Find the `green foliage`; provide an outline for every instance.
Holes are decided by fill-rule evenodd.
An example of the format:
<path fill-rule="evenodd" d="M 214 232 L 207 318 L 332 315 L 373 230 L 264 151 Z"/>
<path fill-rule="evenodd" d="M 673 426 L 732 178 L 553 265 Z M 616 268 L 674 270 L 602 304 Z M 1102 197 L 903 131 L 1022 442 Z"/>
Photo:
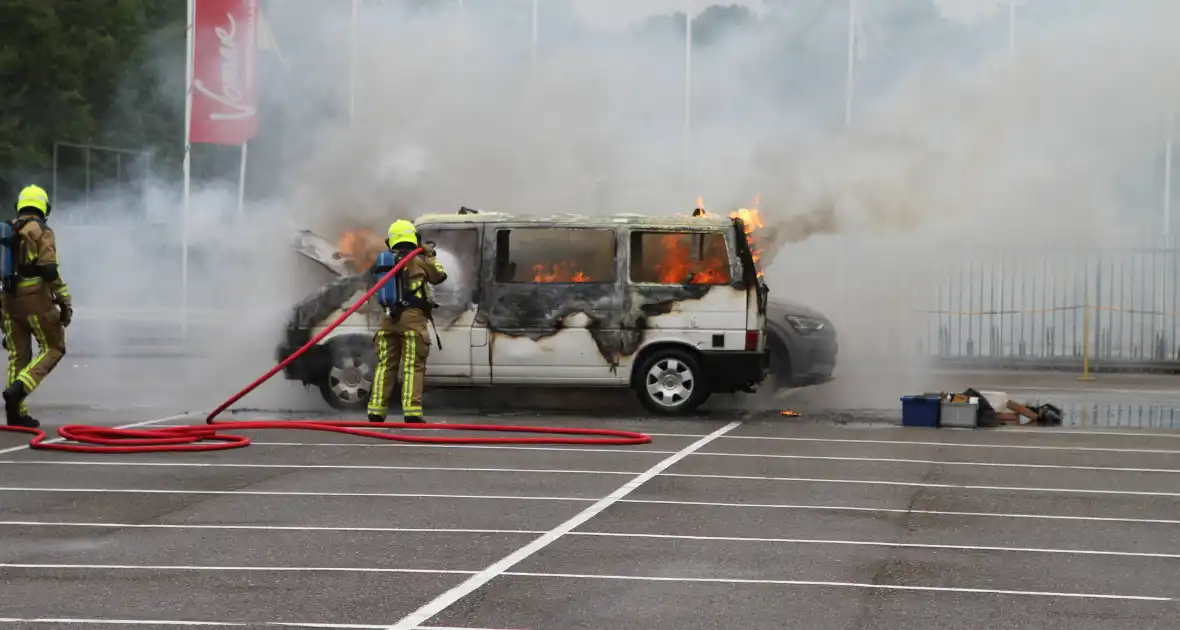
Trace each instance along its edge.
<path fill-rule="evenodd" d="M 169 38 L 183 54 L 183 31 L 186 3 L 182 0 L 0 0 L 0 76 L 5 76 L 5 89 L 0 92 L 0 197 L 7 198 L 27 180 L 50 181 L 54 142 L 91 143 L 111 142 L 114 134 L 119 145 L 134 147 L 167 141 L 161 130 L 176 127 L 175 113 L 159 102 L 159 91 L 152 87 L 158 76 L 151 69 L 153 35 L 170 26 L 181 35 Z"/>

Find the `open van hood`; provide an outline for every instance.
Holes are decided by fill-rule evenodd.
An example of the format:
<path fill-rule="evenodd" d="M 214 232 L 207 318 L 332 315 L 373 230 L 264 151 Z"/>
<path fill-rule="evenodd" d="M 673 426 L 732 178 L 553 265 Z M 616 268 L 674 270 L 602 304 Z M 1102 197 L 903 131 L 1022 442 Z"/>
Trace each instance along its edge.
<path fill-rule="evenodd" d="M 333 243 L 309 230 L 304 229 L 297 232 L 293 238 L 292 245 L 297 252 L 318 263 L 339 276 L 347 276 L 354 275 L 348 265 L 348 261 Z"/>

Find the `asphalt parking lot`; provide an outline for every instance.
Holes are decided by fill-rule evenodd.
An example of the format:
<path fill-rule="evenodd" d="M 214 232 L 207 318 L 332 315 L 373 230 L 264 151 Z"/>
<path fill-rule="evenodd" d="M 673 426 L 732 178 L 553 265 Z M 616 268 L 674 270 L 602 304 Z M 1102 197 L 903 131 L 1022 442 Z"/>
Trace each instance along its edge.
<path fill-rule="evenodd" d="M 302 431 L 255 431 L 246 449 L 204 454 L 89 455 L 28 451 L 18 435 L 0 434 L 0 627 L 261 627 L 533 629 L 646 628 L 1103 628 L 1175 628 L 1180 590 L 1180 432 L 1070 429 L 938 430 L 769 418 L 740 419 L 722 412 L 695 420 L 626 420 L 598 417 L 511 418 L 510 422 L 647 431 L 654 441 L 644 446 L 416 446 Z M 187 424 L 201 421 L 147 409 L 94 412 L 81 421 L 64 411 L 56 422 Z"/>

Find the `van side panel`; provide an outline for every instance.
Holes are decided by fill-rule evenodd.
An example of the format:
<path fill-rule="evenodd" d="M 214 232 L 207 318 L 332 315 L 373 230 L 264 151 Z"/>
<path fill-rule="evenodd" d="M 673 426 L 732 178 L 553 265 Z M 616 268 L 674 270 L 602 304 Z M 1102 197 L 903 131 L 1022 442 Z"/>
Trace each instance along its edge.
<path fill-rule="evenodd" d="M 692 346 L 703 350 L 744 350 L 746 341 L 747 307 L 747 291 L 742 285 L 742 267 L 731 235 L 717 230 L 652 229 L 630 228 L 627 272 L 632 294 L 655 302 L 648 306 L 648 316 L 641 324 L 647 335 L 668 331 Z M 680 294 L 669 300 L 668 289 L 678 290 Z"/>
<path fill-rule="evenodd" d="M 615 370 L 610 340 L 618 333 L 608 316 L 621 310 L 621 280 L 619 275 L 617 232 L 612 228 L 499 224 L 489 228 L 485 236 L 485 299 L 478 316 L 488 325 L 487 349 L 493 383 L 616 385 L 627 380 Z"/>

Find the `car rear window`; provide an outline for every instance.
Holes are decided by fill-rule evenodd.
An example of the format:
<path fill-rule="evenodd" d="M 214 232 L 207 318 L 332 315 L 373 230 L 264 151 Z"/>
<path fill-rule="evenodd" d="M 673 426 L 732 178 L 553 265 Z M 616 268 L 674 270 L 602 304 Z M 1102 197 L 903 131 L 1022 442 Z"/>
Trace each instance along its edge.
<path fill-rule="evenodd" d="M 693 284 L 722 285 L 731 283 L 731 271 L 727 240 L 723 233 L 705 232 L 636 231 L 631 233 L 630 246 L 630 277 L 632 282 L 656 284 Z"/>
<path fill-rule="evenodd" d="M 511 228 L 497 230 L 497 244 L 495 281 L 499 283 L 610 283 L 615 281 L 616 240 L 614 231 L 590 228 Z"/>

